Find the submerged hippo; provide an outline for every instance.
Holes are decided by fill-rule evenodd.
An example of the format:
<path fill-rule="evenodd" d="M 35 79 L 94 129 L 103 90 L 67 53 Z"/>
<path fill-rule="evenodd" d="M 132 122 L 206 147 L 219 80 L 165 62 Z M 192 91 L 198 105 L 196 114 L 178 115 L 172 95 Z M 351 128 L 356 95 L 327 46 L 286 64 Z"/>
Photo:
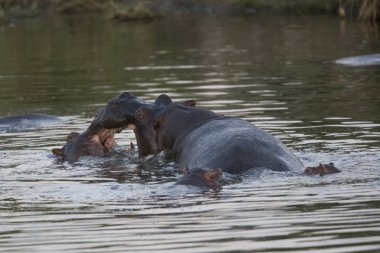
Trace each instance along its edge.
<path fill-rule="evenodd" d="M 241 177 L 234 175 L 230 175 L 222 172 L 222 169 L 218 168 L 214 169 L 198 168 L 189 169 L 185 168 L 183 177 L 178 180 L 174 185 L 181 185 L 194 186 L 204 188 L 212 188 L 217 189 L 225 185 L 234 183 L 241 182 Z"/>
<path fill-rule="evenodd" d="M 114 139 L 114 135 L 119 132 L 128 127 L 133 128 L 136 120 L 136 111 L 139 107 L 144 106 L 151 109 L 164 107 L 173 103 L 171 99 L 166 95 L 161 95 L 152 103 L 143 100 L 125 91 L 115 98 L 110 100 L 105 106 L 99 110 L 87 130 L 80 134 L 75 132 L 68 135 L 66 144 L 61 148 L 56 148 L 52 149 L 53 154 L 61 157 L 63 161 L 67 161 L 71 163 L 76 162 L 81 156 L 100 156 L 108 154 L 113 151 L 116 144 Z M 178 104 L 189 105 L 196 105 L 193 100 L 178 103 Z"/>
<path fill-rule="evenodd" d="M 309 175 L 318 174 L 321 176 L 325 175 L 326 174 L 338 173 L 341 172 L 338 168 L 335 167 L 333 163 L 328 163 L 330 164 L 320 164 L 319 166 L 313 167 L 307 167 L 304 171 L 305 174 Z"/>
<path fill-rule="evenodd" d="M 137 119 L 135 129 L 138 148 L 141 155 L 155 154 L 165 150 L 169 156 L 178 162 L 180 167 L 192 169 L 197 168 L 220 168 L 224 172 L 235 174 L 254 168 L 265 168 L 277 171 L 300 170 L 304 167 L 300 162 L 285 145 L 268 133 L 246 121 L 238 118 L 222 116 L 206 109 L 173 104 L 162 108 L 150 108 L 142 106 L 138 110 L 136 115 Z"/>
<path fill-rule="evenodd" d="M 335 63 L 350 66 L 358 66 L 356 67 L 365 66 L 380 65 L 380 53 L 376 53 L 378 54 L 372 54 L 356 56 L 342 58 L 335 61 Z"/>
<path fill-rule="evenodd" d="M 19 115 L 0 117 L 0 131 L 8 131 L 6 132 L 18 131 L 26 129 L 35 128 L 41 127 L 44 124 L 48 123 L 52 123 L 60 121 L 60 118 L 54 116 L 39 114 L 22 114 L 24 115 Z"/>

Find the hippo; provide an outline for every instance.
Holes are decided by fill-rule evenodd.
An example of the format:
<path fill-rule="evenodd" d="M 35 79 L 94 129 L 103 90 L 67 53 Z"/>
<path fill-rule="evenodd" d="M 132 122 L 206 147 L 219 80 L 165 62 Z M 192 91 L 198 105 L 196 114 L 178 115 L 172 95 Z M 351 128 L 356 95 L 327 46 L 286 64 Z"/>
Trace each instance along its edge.
<path fill-rule="evenodd" d="M 335 60 L 335 63 L 349 66 L 355 66 L 357 67 L 364 66 L 362 67 L 367 66 L 380 65 L 380 53 L 376 53 L 378 54 L 372 54 L 356 56 L 342 58 Z"/>
<path fill-rule="evenodd" d="M 231 175 L 227 173 L 223 173 L 221 168 L 216 168 L 212 169 L 200 168 L 195 168 L 191 169 L 185 168 L 184 171 L 184 175 L 174 185 L 196 186 L 194 187 L 207 188 L 218 189 L 225 185 L 234 183 L 241 182 L 241 178 L 235 175 Z"/>
<path fill-rule="evenodd" d="M 38 128 L 42 126 L 43 124 L 48 123 L 52 123 L 59 122 L 60 118 L 54 116 L 41 114 L 25 114 L 21 115 L 16 115 L 10 116 L 0 117 L 0 131 L 12 132 L 16 132 L 22 130 L 33 128 Z"/>
<path fill-rule="evenodd" d="M 137 110 L 134 130 L 140 155 L 156 154 L 165 151 L 168 157 L 178 162 L 180 168 L 187 168 L 191 170 L 197 168 L 220 168 L 224 173 L 237 174 L 253 168 L 265 168 L 277 171 L 302 170 L 303 167 L 301 163 L 284 144 L 268 133 L 246 121 L 235 117 L 229 117 L 220 115 L 207 109 L 176 104 L 172 104 L 164 107 L 154 108 L 142 106 Z"/>
<path fill-rule="evenodd" d="M 151 109 L 164 107 L 171 104 L 176 104 L 166 95 L 161 95 L 152 103 L 143 100 L 135 96 L 128 92 L 124 92 L 112 99 L 102 108 L 97 113 L 87 130 L 80 134 L 75 132 L 69 134 L 66 139 L 66 144 L 61 148 L 55 148 L 51 150 L 53 154 L 70 163 L 75 163 L 81 156 L 103 156 L 112 153 L 116 143 L 113 136 L 126 128 L 134 128 L 136 119 L 135 117 L 136 111 L 139 107 L 144 106 Z M 182 102 L 178 102 L 178 104 L 189 105 L 194 106 L 196 101 L 190 100 Z"/>
<path fill-rule="evenodd" d="M 166 155 L 179 163 L 180 168 L 187 168 L 196 174 L 203 173 L 201 169 L 214 168 L 220 168 L 224 174 L 237 174 L 252 168 L 267 168 L 275 171 L 302 170 L 303 167 L 301 163 L 284 144 L 268 133 L 248 122 L 239 118 L 220 115 L 204 108 L 195 107 L 194 100 L 182 103 L 167 103 L 163 106 L 156 106 L 144 105 L 135 110 L 136 114 L 132 116 L 129 111 L 127 116 L 117 113 L 121 119 L 114 122 L 111 118 L 104 127 L 123 127 L 128 122 L 129 127 L 133 129 L 136 137 L 138 149 L 140 156 L 155 154 L 165 151 Z M 127 103 L 118 107 L 128 107 Z M 129 101 L 119 101 L 124 104 Z M 112 112 L 112 108 L 109 108 L 108 112 Z M 171 101 L 167 96 L 166 100 Z"/>
<path fill-rule="evenodd" d="M 321 176 L 326 175 L 324 174 L 340 173 L 341 171 L 337 168 L 335 167 L 333 163 L 328 163 L 330 164 L 320 164 L 319 166 L 313 167 L 307 167 L 304 171 L 305 174 L 309 175 L 318 174 Z"/>
<path fill-rule="evenodd" d="M 116 145 L 114 138 L 114 136 L 117 130 L 115 129 L 103 129 L 105 128 L 95 131 L 91 131 L 91 129 L 87 129 L 86 131 L 81 134 L 76 132 L 73 132 L 68 135 L 66 139 L 66 144 L 61 148 L 53 148 L 52 153 L 62 159 L 62 161 L 67 161 L 70 163 L 76 162 L 80 157 L 85 156 L 100 156 L 105 155 L 111 153 Z"/>

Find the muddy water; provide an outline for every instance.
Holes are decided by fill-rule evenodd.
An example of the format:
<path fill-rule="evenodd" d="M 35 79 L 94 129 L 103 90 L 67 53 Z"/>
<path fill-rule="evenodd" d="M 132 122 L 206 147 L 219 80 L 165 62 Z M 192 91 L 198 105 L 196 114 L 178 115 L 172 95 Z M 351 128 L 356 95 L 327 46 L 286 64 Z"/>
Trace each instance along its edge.
<path fill-rule="evenodd" d="M 13 26 L 0 27 L 0 116 L 34 112 L 59 116 L 62 121 L 46 123 L 28 128 L 4 129 L 0 132 L 0 251 L 11 252 L 249 252 L 380 252 L 380 98 L 380 70 L 378 66 L 354 68 L 333 64 L 336 58 L 378 52 L 380 41 L 377 27 L 349 22 L 345 23 L 326 17 L 258 17 L 247 18 L 195 16 L 160 20 L 152 23 L 115 24 L 98 17 L 41 18 L 17 21 Z M 306 166 L 333 161 L 343 172 L 335 175 L 306 177 L 299 171 L 284 173 L 265 171 L 250 171 L 244 174 L 242 183 L 225 187 L 220 191 L 201 192 L 194 189 L 171 186 L 180 176 L 176 164 L 159 156 L 141 159 L 132 151 L 125 156 L 106 158 L 84 158 L 74 165 L 58 163 L 50 153 L 51 148 L 61 146 L 69 132 L 84 130 L 98 109 L 121 91 L 130 91 L 148 101 L 165 92 L 177 100 L 196 99 L 199 105 L 223 114 L 241 117 L 267 130 L 287 144 Z M 120 150 L 129 149 L 129 142 L 136 142 L 132 133 L 127 131 L 117 136 Z"/>

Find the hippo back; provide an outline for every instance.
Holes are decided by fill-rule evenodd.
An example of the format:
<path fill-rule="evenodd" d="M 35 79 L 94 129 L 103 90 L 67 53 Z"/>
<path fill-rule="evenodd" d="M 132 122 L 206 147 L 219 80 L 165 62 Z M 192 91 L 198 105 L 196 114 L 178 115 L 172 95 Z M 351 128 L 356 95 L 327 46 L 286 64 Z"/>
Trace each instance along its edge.
<path fill-rule="evenodd" d="M 26 114 L 22 115 L 16 115 L 12 116 L 0 117 L 0 132 L 4 131 L 7 132 L 16 132 L 24 130 L 38 128 L 46 124 L 58 122 L 62 119 L 59 118 L 54 116 L 39 114 Z"/>
<path fill-rule="evenodd" d="M 229 117 L 222 117 L 207 122 L 189 132 L 184 138 L 175 145 L 173 150 L 178 158 L 180 167 L 197 168 L 222 168 L 223 171 L 231 173 L 239 173 L 252 168 L 265 168 L 277 171 L 298 170 L 302 170 L 302 165 L 298 159 L 294 156 L 288 148 L 273 136 L 248 122 L 237 118 Z"/>

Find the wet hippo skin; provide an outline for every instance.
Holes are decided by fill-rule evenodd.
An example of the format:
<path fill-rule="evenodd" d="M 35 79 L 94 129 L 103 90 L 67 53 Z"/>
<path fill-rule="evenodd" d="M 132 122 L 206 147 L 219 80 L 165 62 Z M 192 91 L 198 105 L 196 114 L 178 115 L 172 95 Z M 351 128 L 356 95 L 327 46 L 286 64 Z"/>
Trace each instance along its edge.
<path fill-rule="evenodd" d="M 163 150 L 167 151 L 168 155 L 179 163 L 179 167 L 192 169 L 197 168 L 221 168 L 223 172 L 234 174 L 253 168 L 265 168 L 277 171 L 302 170 L 303 166 L 287 147 L 271 135 L 248 122 L 238 118 L 222 116 L 205 109 L 174 104 L 163 108 L 153 109 L 142 106 L 137 112 L 136 137 L 138 147 L 144 146 L 142 154 L 144 155 L 157 153 Z"/>

